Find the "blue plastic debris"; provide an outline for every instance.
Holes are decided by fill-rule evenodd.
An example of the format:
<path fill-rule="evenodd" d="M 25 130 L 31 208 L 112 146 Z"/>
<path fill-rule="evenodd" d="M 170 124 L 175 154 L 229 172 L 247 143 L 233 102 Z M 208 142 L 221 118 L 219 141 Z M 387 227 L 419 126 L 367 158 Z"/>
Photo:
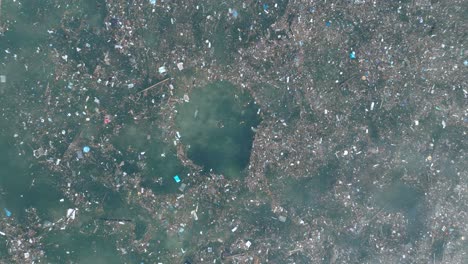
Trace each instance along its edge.
<path fill-rule="evenodd" d="M 88 153 L 90 151 L 90 147 L 89 146 L 85 146 L 84 145 L 83 150 L 84 153 Z"/>
<path fill-rule="evenodd" d="M 179 183 L 181 180 L 178 175 L 176 175 L 173 177 L 176 183 Z"/>
<path fill-rule="evenodd" d="M 233 17 L 236 18 L 238 17 L 238 13 L 237 10 L 233 9 L 232 12 Z"/>
<path fill-rule="evenodd" d="M 7 217 L 11 217 L 12 213 L 6 208 L 4 208 L 4 211 Z"/>
<path fill-rule="evenodd" d="M 355 51 L 352 51 L 349 56 L 350 58 L 351 59 L 355 59 L 356 57 Z"/>
<path fill-rule="evenodd" d="M 150 0 L 150 2 L 152 5 L 156 5 L 157 1 L 155 0 Z"/>
<path fill-rule="evenodd" d="M 468 60 L 465 60 L 464 63 L 465 66 L 468 66 Z"/>
<path fill-rule="evenodd" d="M 331 21 L 326 21 L 325 25 L 328 27 L 332 26 L 331 25 Z"/>
<path fill-rule="evenodd" d="M 267 12 L 269 7 L 270 6 L 266 3 L 264 3 L 263 6 L 264 11 Z"/>

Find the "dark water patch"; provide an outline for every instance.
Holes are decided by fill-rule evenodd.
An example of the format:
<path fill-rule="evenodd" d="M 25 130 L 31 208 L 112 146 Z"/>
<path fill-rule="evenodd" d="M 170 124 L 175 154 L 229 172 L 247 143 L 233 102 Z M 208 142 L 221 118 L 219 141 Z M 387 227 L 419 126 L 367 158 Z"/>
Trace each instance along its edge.
<path fill-rule="evenodd" d="M 279 179 L 278 176 L 274 176 L 273 183 L 274 189 L 279 191 L 285 206 L 294 208 L 299 213 L 304 213 L 308 211 L 313 211 L 314 214 L 327 215 L 335 219 L 343 218 L 346 213 L 346 211 L 337 204 L 331 203 L 328 199 L 327 193 L 332 189 L 338 179 L 341 175 L 341 169 L 337 159 L 331 158 L 328 163 L 318 168 L 316 172 L 308 176 L 296 179 Z M 279 175 L 282 173 L 281 172 L 273 170 L 272 174 Z"/>
<path fill-rule="evenodd" d="M 252 2 L 253 5 L 257 6 L 253 8 L 260 17 L 260 22 L 262 31 L 266 30 L 274 23 L 279 19 L 284 16 L 286 10 L 290 0 L 280 0 L 278 1 L 272 1 Z M 265 12 L 265 7 L 266 9 L 267 12 Z M 274 6 L 277 5 L 277 7 Z"/>
<path fill-rule="evenodd" d="M 432 244 L 431 250 L 432 252 L 433 259 L 439 262 L 442 261 L 446 243 L 447 242 L 443 239 L 436 239 Z"/>
<path fill-rule="evenodd" d="M 230 177 L 237 176 L 241 176 L 241 172 L 247 165 L 249 161 L 254 133 L 251 128 L 255 127 L 259 124 L 260 120 L 256 113 L 258 108 L 253 102 L 249 94 L 238 90 L 231 84 L 227 82 L 217 82 L 196 90 L 190 96 L 190 102 L 179 105 L 179 112 L 176 118 L 176 123 L 180 130 L 181 138 L 182 142 L 187 146 L 188 152 L 188 156 L 197 164 L 203 166 L 206 171 L 212 169 L 218 173 L 222 173 Z"/>
<path fill-rule="evenodd" d="M 426 228 L 425 223 L 428 213 L 424 198 L 424 192 L 416 188 L 403 183 L 401 181 L 397 181 L 383 191 L 377 194 L 376 201 L 383 209 L 389 212 L 402 212 L 408 220 L 406 227 L 406 233 L 405 242 L 413 242 L 418 239 Z"/>
<path fill-rule="evenodd" d="M 0 259 L 1 263 L 8 263 L 6 259 L 6 256 L 8 256 L 8 248 L 7 244 L 8 240 L 6 239 L 1 239 L 0 242 Z"/>
<path fill-rule="evenodd" d="M 147 230 L 147 226 L 146 222 L 145 222 L 141 220 L 136 220 L 135 225 L 134 234 L 135 232 L 135 238 L 138 240 L 142 239 L 145 234 Z"/>
<path fill-rule="evenodd" d="M 278 220 L 278 215 L 274 214 L 271 209 L 271 205 L 265 204 L 247 211 L 245 211 L 242 218 L 245 223 L 255 227 L 253 232 L 252 237 L 258 237 L 267 236 L 271 238 L 276 237 L 281 237 L 285 240 L 290 239 L 293 231 L 292 228 L 293 228 L 292 223 L 287 218 L 285 223 Z"/>
<path fill-rule="evenodd" d="M 422 192 L 415 189 L 414 188 L 400 182 L 397 182 L 388 188 L 380 194 L 378 200 L 387 210 L 394 211 L 403 211 L 407 212 L 415 207 L 418 203 L 422 201 L 424 195 Z"/>
<path fill-rule="evenodd" d="M 177 193 L 181 183 L 176 182 L 173 177 L 178 174 L 183 184 L 185 177 L 187 177 L 188 169 L 184 167 L 178 158 L 176 152 L 175 147 L 167 145 L 157 141 L 153 141 L 150 145 L 147 155 L 148 157 L 147 166 L 143 172 L 144 179 L 142 183 L 142 187 L 149 188 L 156 194 L 160 194 Z"/>
<path fill-rule="evenodd" d="M 142 124 L 128 126 L 121 130 L 118 136 L 114 138 L 113 143 L 122 154 L 115 157 L 119 162 L 124 160 L 124 164 L 121 169 L 128 174 L 140 172 L 142 176 L 142 188 L 149 188 L 156 194 L 165 194 L 178 192 L 180 184 L 175 182 L 173 177 L 178 174 L 182 182 L 188 171 L 182 164 L 177 156 L 175 146 L 164 143 L 161 138 L 162 133 L 155 124 L 147 123 L 140 123 Z"/>
<path fill-rule="evenodd" d="M 15 216 L 19 217 L 24 216 L 24 211 L 26 203 L 24 199 L 20 196 L 26 194 L 30 187 L 32 180 L 32 176 L 28 168 L 28 164 L 26 160 L 19 156 L 17 150 L 9 139 L 12 138 L 10 134 L 6 135 L 2 133 L 0 139 L 0 147 L 2 151 L 0 154 L 0 200 L 2 208 L 8 208 Z"/>
<path fill-rule="evenodd" d="M 121 257 L 116 248 L 115 241 L 116 238 L 101 232 L 90 235 L 81 233 L 77 230 L 70 230 L 66 231 L 59 231 L 49 234 L 44 240 L 44 249 L 46 258 L 49 263 L 94 263 L 98 264 L 117 263 L 123 263 L 125 257 Z"/>
<path fill-rule="evenodd" d="M 336 245 L 340 248 L 346 248 L 349 252 L 349 259 L 354 260 L 349 263 L 365 263 L 368 258 L 371 257 L 372 247 L 368 238 L 368 234 L 360 234 L 360 235 L 353 233 L 348 233 L 344 232 L 342 233 L 337 233 L 335 241 L 336 241 Z M 329 251 L 330 257 L 333 257 L 333 253 Z"/>

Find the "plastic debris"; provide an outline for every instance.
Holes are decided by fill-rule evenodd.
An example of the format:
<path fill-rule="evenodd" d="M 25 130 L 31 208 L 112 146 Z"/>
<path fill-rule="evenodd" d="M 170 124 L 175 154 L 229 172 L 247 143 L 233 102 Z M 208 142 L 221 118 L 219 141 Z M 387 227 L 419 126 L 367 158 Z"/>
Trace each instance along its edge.
<path fill-rule="evenodd" d="M 287 218 L 284 216 L 279 216 L 279 221 L 283 222 L 287 222 L 286 221 Z"/>
<path fill-rule="evenodd" d="M 182 183 L 179 187 L 178 189 L 182 192 L 184 191 L 187 185 L 184 183 Z"/>
<path fill-rule="evenodd" d="M 156 5 L 157 1 L 155 0 L 150 0 L 150 2 L 152 5 Z"/>
<path fill-rule="evenodd" d="M 233 9 L 229 8 L 228 13 L 234 17 L 235 18 L 239 17 L 238 16 L 238 11 L 235 9 Z"/>
<path fill-rule="evenodd" d="M 264 11 L 267 12 L 268 12 L 269 5 L 266 3 L 264 3 L 263 6 Z"/>
<path fill-rule="evenodd" d="M 179 176 L 177 175 L 176 175 L 173 177 L 176 183 L 182 182 L 181 181 L 181 180 Z"/>
<path fill-rule="evenodd" d="M 349 56 L 351 60 L 352 59 L 356 59 L 356 56 L 355 51 L 352 51 Z"/>
<path fill-rule="evenodd" d="M 83 150 L 84 153 L 88 153 L 90 151 L 90 147 L 89 146 L 85 146 L 84 145 Z"/>
<path fill-rule="evenodd" d="M 5 83 L 6 81 L 6 76 L 4 75 L 0 75 L 0 83 Z"/>
<path fill-rule="evenodd" d="M 5 215 L 8 217 L 11 217 L 12 213 L 6 208 L 4 208 Z"/>
<path fill-rule="evenodd" d="M 327 26 L 325 27 L 330 27 L 331 25 L 331 21 L 326 21 L 325 25 Z"/>
<path fill-rule="evenodd" d="M 76 215 L 76 210 L 78 209 L 69 208 L 71 209 L 67 209 L 66 218 L 69 219 L 73 219 L 71 220 L 75 219 Z"/>
<path fill-rule="evenodd" d="M 166 68 L 164 67 L 166 66 L 161 66 L 161 68 L 160 66 L 158 70 L 160 74 L 163 74 L 167 72 Z"/>
<path fill-rule="evenodd" d="M 104 119 L 104 124 L 109 124 L 111 121 L 110 116 L 105 116 Z"/>
<path fill-rule="evenodd" d="M 178 64 L 177 62 L 177 66 L 180 71 L 182 71 L 184 69 L 183 62 L 179 62 Z"/>
<path fill-rule="evenodd" d="M 253 244 L 249 241 L 246 242 L 246 247 L 249 248 L 250 248 L 251 244 Z"/>
<path fill-rule="evenodd" d="M 84 158 L 83 153 L 82 151 L 76 151 L 77 157 L 77 159 L 83 159 Z"/>

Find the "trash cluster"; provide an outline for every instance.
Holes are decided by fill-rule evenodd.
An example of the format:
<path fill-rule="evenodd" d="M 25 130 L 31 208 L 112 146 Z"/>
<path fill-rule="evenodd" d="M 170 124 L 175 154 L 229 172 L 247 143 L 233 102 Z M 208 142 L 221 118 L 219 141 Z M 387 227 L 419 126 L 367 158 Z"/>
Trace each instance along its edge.
<path fill-rule="evenodd" d="M 432 263 L 466 263 L 467 232 L 468 178 L 466 163 L 468 113 L 466 27 L 463 0 L 372 1 L 368 0 L 340 1 L 167 1 L 62 1 L 0 1 L 0 78 L 2 169 L 0 173 L 0 263 Z"/>

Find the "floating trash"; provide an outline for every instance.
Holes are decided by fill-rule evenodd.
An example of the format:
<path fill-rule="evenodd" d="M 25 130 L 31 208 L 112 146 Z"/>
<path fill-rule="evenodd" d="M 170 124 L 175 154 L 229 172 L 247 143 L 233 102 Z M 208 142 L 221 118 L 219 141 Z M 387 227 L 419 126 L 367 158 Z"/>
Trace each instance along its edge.
<path fill-rule="evenodd" d="M 177 175 L 176 175 L 173 177 L 176 183 L 179 183 L 181 180 L 179 176 Z"/>
<path fill-rule="evenodd" d="M 182 192 L 184 191 L 187 185 L 184 183 L 182 183 L 178 189 Z"/>
<path fill-rule="evenodd" d="M 238 16 L 238 11 L 236 9 L 232 9 L 230 7 L 228 11 L 229 13 L 229 14 L 233 16 L 235 18 L 239 17 Z"/>
<path fill-rule="evenodd" d="M 85 146 L 84 145 L 83 150 L 84 153 L 88 153 L 90 151 L 90 147 L 89 146 Z"/>
<path fill-rule="evenodd" d="M 4 208 L 4 211 L 7 217 L 11 217 L 12 213 L 6 208 Z"/>
<path fill-rule="evenodd" d="M 350 58 L 351 59 L 355 59 L 356 57 L 355 51 L 352 51 L 349 56 Z"/>
<path fill-rule="evenodd" d="M 67 220 L 68 219 L 74 220 L 76 216 L 76 213 L 77 209 L 69 208 L 71 209 L 67 209 L 66 216 Z"/>

